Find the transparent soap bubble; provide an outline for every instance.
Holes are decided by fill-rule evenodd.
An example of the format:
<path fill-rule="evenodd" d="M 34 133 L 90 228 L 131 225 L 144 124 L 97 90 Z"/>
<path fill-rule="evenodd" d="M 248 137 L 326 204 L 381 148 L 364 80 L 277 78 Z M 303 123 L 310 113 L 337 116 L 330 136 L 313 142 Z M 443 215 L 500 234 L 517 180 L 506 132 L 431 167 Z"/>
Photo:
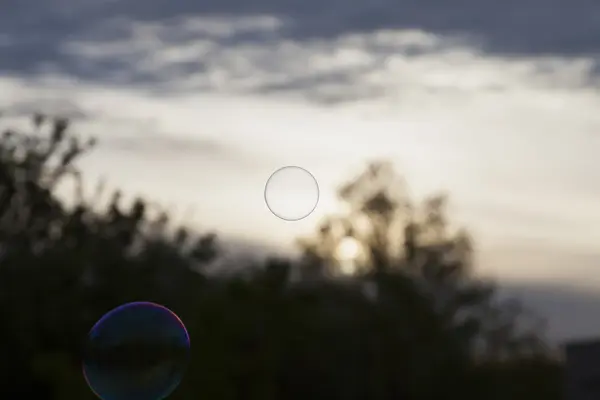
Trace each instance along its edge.
<path fill-rule="evenodd" d="M 83 370 L 86 381 L 93 392 L 103 400 L 162 400 L 171 394 L 178 386 L 183 376 L 189 359 L 190 341 L 186 328 L 178 316 L 164 306 L 148 302 L 134 302 L 120 306 L 108 312 L 94 325 L 88 336 L 83 359 Z"/>
<path fill-rule="evenodd" d="M 309 216 L 315 209 L 319 200 L 319 187 L 317 181 L 311 173 L 301 167 L 293 166 L 287 166 L 277 170 L 271 175 L 266 184 L 264 193 L 266 205 L 273 214 L 281 219 L 288 221 L 299 221 Z"/>

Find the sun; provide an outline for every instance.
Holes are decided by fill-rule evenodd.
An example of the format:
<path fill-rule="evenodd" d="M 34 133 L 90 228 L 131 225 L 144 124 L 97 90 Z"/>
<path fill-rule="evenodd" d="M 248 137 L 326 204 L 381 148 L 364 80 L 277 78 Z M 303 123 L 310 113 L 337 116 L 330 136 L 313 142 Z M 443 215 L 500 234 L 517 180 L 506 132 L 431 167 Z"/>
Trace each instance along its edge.
<path fill-rule="evenodd" d="M 356 261 L 359 257 L 362 250 L 361 245 L 358 240 L 351 237 L 344 237 L 339 243 L 336 248 L 335 253 L 335 258 L 339 261 L 343 262 L 350 261 Z"/>

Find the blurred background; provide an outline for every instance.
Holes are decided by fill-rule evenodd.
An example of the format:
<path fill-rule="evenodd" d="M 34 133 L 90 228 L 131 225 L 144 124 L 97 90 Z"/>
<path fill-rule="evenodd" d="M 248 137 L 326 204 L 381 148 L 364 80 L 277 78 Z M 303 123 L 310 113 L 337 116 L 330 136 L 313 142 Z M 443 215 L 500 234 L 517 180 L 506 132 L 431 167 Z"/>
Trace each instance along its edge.
<path fill-rule="evenodd" d="M 336 399 L 429 399 L 455 394 L 468 398 L 562 398 L 562 343 L 598 335 L 600 230 L 598 151 L 598 63 L 600 6 L 588 0 L 507 2 L 475 1 L 327 1 L 49 0 L 4 0 L 0 5 L 0 191 L 2 351 L 4 355 L 3 394 L 68 399 L 93 398 L 80 372 L 80 347 L 93 323 L 110 309 L 131 300 L 156 301 L 174 310 L 189 328 L 193 352 L 187 376 L 171 398 L 286 399 L 327 396 Z M 320 204 L 308 218 L 291 224 L 272 215 L 263 201 L 264 186 L 271 173 L 288 164 L 308 169 L 320 183 Z"/>

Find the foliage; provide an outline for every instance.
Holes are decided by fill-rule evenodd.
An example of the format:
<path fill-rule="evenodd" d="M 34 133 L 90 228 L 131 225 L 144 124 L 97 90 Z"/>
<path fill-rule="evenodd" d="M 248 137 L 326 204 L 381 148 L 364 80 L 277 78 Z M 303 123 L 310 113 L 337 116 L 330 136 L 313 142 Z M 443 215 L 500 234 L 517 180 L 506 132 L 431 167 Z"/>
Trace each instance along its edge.
<path fill-rule="evenodd" d="M 513 399 L 559 399 L 558 365 L 545 356 L 536 330 L 526 335 L 519 333 L 519 308 L 496 304 L 493 287 L 473 279 L 471 247 L 465 234 L 449 234 L 442 198 L 432 199 L 419 211 L 398 192 L 397 177 L 387 165 L 374 165 L 363 177 L 342 189 L 342 197 L 351 204 L 349 215 L 325 222 L 314 241 L 304 241 L 305 256 L 302 260 L 272 259 L 247 267 L 251 273 L 224 276 L 207 274 L 206 268 L 222 254 L 215 234 L 196 235 L 182 228 L 173 229 L 164 211 L 155 216 L 142 198 L 126 204 L 121 193 L 114 193 L 106 206 L 97 203 L 101 189 L 89 200 L 84 196 L 76 161 L 94 145 L 69 133 L 67 120 L 52 120 L 36 115 L 33 133 L 5 132 L 0 147 L 0 309 L 4 329 L 0 331 L 4 361 L 0 384 L 1 395 L 22 397 L 28 393 L 39 398 L 93 399 L 79 371 L 80 347 L 90 327 L 104 312 L 127 301 L 144 300 L 160 302 L 178 313 L 190 331 L 193 352 L 187 376 L 172 399 L 275 399 L 288 400 L 312 398 L 350 399 L 432 399 L 458 395 L 466 399 L 493 398 L 501 392 Z M 343 234 L 356 236 L 366 249 L 360 273 L 350 279 L 338 279 L 327 274 L 335 263 L 333 233 L 341 226 Z M 56 194 L 57 186 L 70 178 L 75 181 L 75 204 L 69 207 Z M 304 273 L 300 280 L 291 279 L 300 264 Z M 483 352 L 476 351 L 478 340 L 489 344 Z"/>
<path fill-rule="evenodd" d="M 339 189 L 340 199 L 346 203 L 348 212 L 325 220 L 315 236 L 299 241 L 305 252 L 305 261 L 312 272 L 321 269 L 320 275 L 339 275 L 342 264 L 349 260 L 341 260 L 336 251 L 341 242 L 350 238 L 358 243 L 362 252 L 351 262 L 355 263 L 354 279 L 365 280 L 374 279 L 378 283 L 379 295 L 384 302 L 390 295 L 394 304 L 400 302 L 392 296 L 410 291 L 405 288 L 410 287 L 414 298 L 426 299 L 425 309 L 434 311 L 441 329 L 452 335 L 465 355 L 480 360 L 499 359 L 524 355 L 543 355 L 548 351 L 540 336 L 542 324 L 513 299 L 501 300 L 497 298 L 494 284 L 475 277 L 472 239 L 465 230 L 453 228 L 447 215 L 447 197 L 441 193 L 425 199 L 422 204 L 417 204 L 409 197 L 403 180 L 388 162 L 375 162 L 362 174 Z M 402 290 L 390 283 L 404 281 Z"/>

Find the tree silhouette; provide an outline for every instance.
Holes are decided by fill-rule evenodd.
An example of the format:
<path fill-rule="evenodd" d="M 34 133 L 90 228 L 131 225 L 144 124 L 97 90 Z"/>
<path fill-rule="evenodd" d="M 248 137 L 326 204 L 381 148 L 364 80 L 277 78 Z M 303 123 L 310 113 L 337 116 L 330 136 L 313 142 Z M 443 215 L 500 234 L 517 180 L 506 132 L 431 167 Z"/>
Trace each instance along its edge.
<path fill-rule="evenodd" d="M 233 399 L 288 400 L 318 398 L 346 400 L 434 399 L 460 395 L 463 399 L 559 399 L 560 366 L 548 357 L 537 330 L 526 331 L 519 303 L 497 301 L 493 285 L 474 278 L 471 241 L 466 233 L 452 230 L 445 213 L 445 197 L 434 197 L 419 206 L 408 201 L 404 184 L 388 163 L 373 164 L 364 174 L 339 191 L 350 212 L 326 219 L 314 237 L 301 241 L 305 255 L 301 259 L 269 258 L 265 261 L 234 260 L 248 266 L 239 273 L 210 275 L 206 268 L 223 254 L 215 233 L 198 234 L 184 227 L 174 227 L 167 213 L 141 198 L 128 202 L 120 192 L 111 193 L 107 204 L 100 204 L 105 189 L 101 183 L 91 197 L 86 197 L 76 163 L 95 143 L 70 133 L 69 121 L 36 115 L 31 132 L 5 131 L 0 142 L 0 314 L 3 326 L 0 334 L 3 358 L 0 395 L 20 398 L 26 394 L 47 399 L 93 399 L 79 368 L 88 331 L 104 313 L 126 302 L 142 300 L 163 304 L 178 314 L 187 326 L 192 342 L 190 363 L 186 377 L 171 399 Z M 343 237 L 352 237 L 363 247 L 354 276 L 340 278 L 336 246 Z M 57 196 L 57 188 L 71 178 L 75 188 L 71 203 Z"/>
<path fill-rule="evenodd" d="M 301 239 L 300 244 L 304 250 L 304 265 L 311 270 L 314 278 L 315 269 L 322 276 L 340 275 L 345 260 L 340 260 L 335 251 L 342 241 L 350 238 L 359 243 L 362 253 L 355 260 L 354 281 L 375 283 L 377 299 L 382 309 L 389 307 L 402 316 L 395 317 L 413 338 L 407 342 L 407 347 L 417 349 L 418 359 L 415 364 L 440 365 L 439 358 L 447 357 L 453 363 L 486 363 L 510 359 L 533 358 L 549 359 L 548 349 L 542 337 L 543 324 L 514 299 L 500 300 L 496 294 L 495 285 L 473 275 L 473 247 L 471 238 L 465 230 L 452 228 L 446 212 L 447 196 L 435 195 L 428 198 L 421 204 L 415 204 L 408 195 L 405 182 L 388 162 L 374 162 L 363 173 L 339 189 L 339 197 L 347 206 L 348 213 L 326 218 L 314 237 Z M 440 345 L 423 340 L 435 332 L 439 335 Z M 431 360 L 424 358 L 432 348 Z"/>
<path fill-rule="evenodd" d="M 215 253 L 213 236 L 193 238 L 178 231 L 178 241 L 171 240 L 163 218 L 148 220 L 146 203 L 139 198 L 128 208 L 121 205 L 121 193 L 115 193 L 104 211 L 95 210 L 91 201 L 84 199 L 80 174 L 74 163 L 95 145 L 93 140 L 84 141 L 68 132 L 69 121 L 60 118 L 51 120 L 42 115 L 35 115 L 32 133 L 25 134 L 9 130 L 4 132 L 0 152 L 0 246 L 2 250 L 2 263 L 0 269 L 0 290 L 2 297 L 0 308 L 10 341 L 5 343 L 7 349 L 14 349 L 14 358 L 34 361 L 56 351 L 66 351 L 77 360 L 81 342 L 92 323 L 107 310 L 128 300 L 167 297 L 161 285 L 189 286 L 201 279 L 201 275 L 191 271 L 187 264 L 210 262 Z M 74 206 L 68 207 L 55 195 L 56 188 L 70 177 L 75 183 Z M 27 375 L 27 371 L 18 371 L 19 375 Z M 170 279 L 162 280 L 166 274 Z M 7 385 L 14 381 L 7 379 Z"/>

